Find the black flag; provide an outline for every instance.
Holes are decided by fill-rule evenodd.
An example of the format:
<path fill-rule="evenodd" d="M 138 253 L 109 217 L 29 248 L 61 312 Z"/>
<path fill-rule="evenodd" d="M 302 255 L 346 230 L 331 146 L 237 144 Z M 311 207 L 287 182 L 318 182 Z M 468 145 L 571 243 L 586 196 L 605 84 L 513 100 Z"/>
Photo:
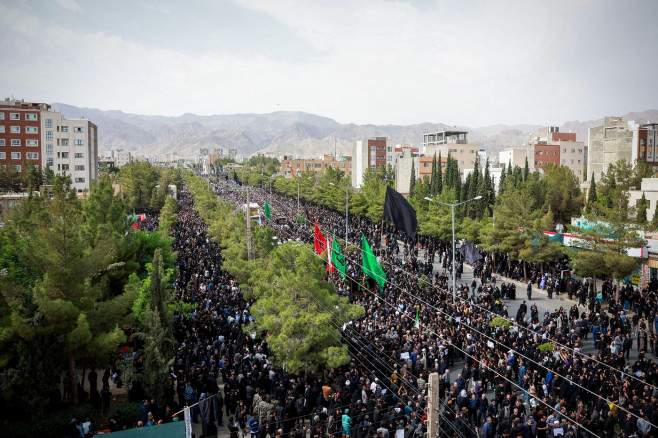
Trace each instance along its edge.
<path fill-rule="evenodd" d="M 460 247 L 459 251 L 462 255 L 468 264 L 471 265 L 477 261 L 483 258 L 472 241 L 470 241 Z"/>
<path fill-rule="evenodd" d="M 389 186 L 387 186 L 383 215 L 383 219 L 391 222 L 404 231 L 411 238 L 415 237 L 418 223 L 417 224 L 416 212 L 402 195 Z"/>

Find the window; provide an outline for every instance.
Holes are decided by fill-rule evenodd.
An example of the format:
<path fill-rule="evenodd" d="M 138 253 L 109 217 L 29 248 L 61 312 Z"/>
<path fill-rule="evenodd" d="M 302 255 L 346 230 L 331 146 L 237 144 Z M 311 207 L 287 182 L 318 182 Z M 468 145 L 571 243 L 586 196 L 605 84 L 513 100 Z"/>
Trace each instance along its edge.
<path fill-rule="evenodd" d="M 52 155 L 53 153 L 53 145 L 51 144 L 47 144 L 46 147 L 46 152 L 48 155 Z"/>
<path fill-rule="evenodd" d="M 12 139 L 11 142 L 11 146 L 21 146 L 21 142 L 20 139 Z"/>
<path fill-rule="evenodd" d="M 430 167 L 430 163 L 426 162 L 424 164 L 423 162 L 423 167 L 427 168 Z"/>
<path fill-rule="evenodd" d="M 11 126 L 10 128 L 10 132 L 13 133 L 21 133 L 20 126 Z"/>
<path fill-rule="evenodd" d="M 571 153 L 575 153 L 575 149 L 571 149 Z"/>
<path fill-rule="evenodd" d="M 392 147 L 388 146 L 390 147 L 387 147 L 387 151 L 390 152 L 392 152 Z"/>
<path fill-rule="evenodd" d="M 582 149 L 578 149 L 578 153 L 582 153 L 584 151 Z"/>
<path fill-rule="evenodd" d="M 58 170 L 61 171 L 69 171 L 69 165 L 67 164 L 58 164 Z"/>
<path fill-rule="evenodd" d="M 566 153 L 567 151 L 567 150 L 565 147 L 563 150 L 563 153 Z"/>
<path fill-rule="evenodd" d="M 5 133 L 5 127 L 4 125 L 0 125 L 0 133 Z"/>
<path fill-rule="evenodd" d="M 51 141 L 53 140 L 53 131 L 46 131 L 46 140 Z"/>
<path fill-rule="evenodd" d="M 21 158 L 21 153 L 19 152 L 11 152 L 11 159 L 18 160 L 22 159 Z"/>
<path fill-rule="evenodd" d="M 16 172 L 21 173 L 22 171 L 22 166 L 20 165 L 13 165 L 13 167 Z"/>
<path fill-rule="evenodd" d="M 6 139 L 0 139 L 0 147 L 3 146 L 5 146 L 6 145 L 5 140 Z"/>
<path fill-rule="evenodd" d="M 74 139 L 74 145 L 77 146 L 84 146 L 84 140 L 80 139 L 76 139 L 75 141 Z"/>
<path fill-rule="evenodd" d="M 82 133 L 84 132 L 84 128 L 82 127 L 74 127 L 74 133 Z"/>
<path fill-rule="evenodd" d="M 58 139 L 58 145 L 61 146 L 69 146 L 69 140 L 67 139 Z"/>
<path fill-rule="evenodd" d="M 37 127 L 30 126 L 26 127 L 26 133 L 31 134 L 38 134 L 38 127 Z"/>
<path fill-rule="evenodd" d="M 74 154 L 74 158 L 84 158 L 85 153 L 78 152 Z"/>
<path fill-rule="evenodd" d="M 26 145 L 29 147 L 38 147 L 38 140 L 26 140 Z"/>
<path fill-rule="evenodd" d="M 373 152 L 377 149 L 376 148 L 375 146 L 370 146 L 370 151 Z"/>
<path fill-rule="evenodd" d="M 68 159 L 69 157 L 69 153 L 67 152 L 58 152 L 57 154 L 57 158 Z"/>
<path fill-rule="evenodd" d="M 77 183 L 85 183 L 85 178 L 81 177 L 83 178 L 75 178 L 74 182 Z"/>
<path fill-rule="evenodd" d="M 645 156 L 645 152 L 643 151 L 641 151 L 640 154 L 639 153 L 641 159 L 643 159 Z"/>
<path fill-rule="evenodd" d="M 20 114 L 18 113 L 10 113 L 10 120 L 20 120 Z"/>
<path fill-rule="evenodd" d="M 4 112 L 0 112 L 0 120 L 4 120 L 5 118 Z"/>
<path fill-rule="evenodd" d="M 25 120 L 29 120 L 36 121 L 37 119 L 37 113 L 26 113 L 25 116 Z"/>
<path fill-rule="evenodd" d="M 27 152 L 26 154 L 26 158 L 32 160 L 38 160 L 39 158 L 39 153 L 37 152 Z"/>
<path fill-rule="evenodd" d="M 85 166 L 83 165 L 75 165 L 74 169 L 76 170 L 74 171 L 83 171 L 85 170 Z"/>
<path fill-rule="evenodd" d="M 6 152 L 0 152 L 0 159 L 6 159 Z"/>
<path fill-rule="evenodd" d="M 46 162 L 47 166 L 52 167 L 53 167 L 54 163 L 54 162 L 53 158 L 47 158 Z"/>
<path fill-rule="evenodd" d="M 69 126 L 63 126 L 62 125 L 61 130 L 59 129 L 61 128 L 57 128 L 63 133 L 67 133 L 69 132 L 68 127 Z"/>
<path fill-rule="evenodd" d="M 51 129 L 53 127 L 53 123 L 52 119 L 46 119 L 45 123 L 45 127 Z"/>

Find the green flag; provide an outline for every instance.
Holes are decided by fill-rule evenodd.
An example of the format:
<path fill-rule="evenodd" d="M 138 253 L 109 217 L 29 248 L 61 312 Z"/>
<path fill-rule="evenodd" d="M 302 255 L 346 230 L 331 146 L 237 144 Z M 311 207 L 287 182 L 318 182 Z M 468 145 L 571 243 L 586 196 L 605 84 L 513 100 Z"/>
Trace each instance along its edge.
<path fill-rule="evenodd" d="M 415 327 L 417 330 L 420 326 L 419 321 L 419 316 L 418 309 L 416 313 L 414 328 Z"/>
<path fill-rule="evenodd" d="M 271 215 L 270 208 L 267 198 L 265 198 L 264 210 L 266 218 L 269 220 L 271 219 Z"/>
<path fill-rule="evenodd" d="M 334 233 L 332 246 L 331 253 L 331 261 L 337 270 L 341 272 L 342 279 L 345 280 L 346 272 L 346 267 L 345 258 L 342 252 L 338 241 L 335 236 L 335 231 Z"/>
<path fill-rule="evenodd" d="M 364 235 L 362 235 L 362 267 L 364 272 L 370 277 L 377 281 L 380 287 L 380 290 L 383 290 L 383 287 L 386 280 L 386 276 L 383 270 L 379 264 L 370 247 Z"/>

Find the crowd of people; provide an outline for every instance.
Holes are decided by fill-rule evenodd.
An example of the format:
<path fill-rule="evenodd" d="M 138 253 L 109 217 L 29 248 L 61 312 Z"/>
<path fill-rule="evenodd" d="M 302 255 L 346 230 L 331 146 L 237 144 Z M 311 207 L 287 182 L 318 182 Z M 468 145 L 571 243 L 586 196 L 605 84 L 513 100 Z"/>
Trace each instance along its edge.
<path fill-rule="evenodd" d="M 450 245 L 424 236 L 409 238 L 387 224 L 374 224 L 361 217 L 350 217 L 348 242 L 358 245 L 364 234 L 388 277 L 382 290 L 365 291 L 356 286 L 365 283 L 358 252 L 346 252 L 348 281 L 343 282 L 337 273 L 327 276 L 339 292 L 367 310 L 362 317 L 344 328 L 342 341 L 350 347 L 352 363 L 338 369 L 327 369 L 317 375 L 293 376 L 270 365 L 271 351 L 265 341 L 243 333 L 242 326 L 251 319 L 250 306 L 231 277 L 221 269 L 222 257 L 219 245 L 207 239 L 207 226 L 194 209 L 194 202 L 186 188 L 179 192 L 180 213 L 173 231 L 178 259 L 177 299 L 196 305 L 192 315 L 176 315 L 173 326 L 176 340 L 172 384 L 167 397 L 167 409 L 176 413 L 182 405 L 193 405 L 193 421 L 200 421 L 204 437 L 217 436 L 218 427 L 227 427 L 232 438 L 249 434 L 253 437 L 384 437 L 409 438 L 426 434 L 428 415 L 437 413 L 440 437 L 580 437 L 613 436 L 615 423 L 620 423 L 620 436 L 653 436 L 658 428 L 658 381 L 655 362 L 648 356 L 654 337 L 655 298 L 646 298 L 647 313 L 627 317 L 624 304 L 611 299 L 607 308 L 558 308 L 540 315 L 535 306 L 523 305 L 511 320 L 505 300 L 510 298 L 511 285 L 500 289 L 493 282 L 459 286 L 454 301 L 449 284 L 452 269 L 462 270 L 462 261 L 451 261 Z M 297 224 L 298 200 L 253 188 L 251 199 L 262 204 L 266 195 L 276 217 L 287 217 L 286 221 L 264 221 L 274 228 L 280 241 L 295 240 L 313 243 L 313 227 Z M 300 208 L 305 216 L 316 221 L 323 232 L 344 238 L 344 215 L 308 202 Z M 215 193 L 238 205 L 244 202 L 242 190 L 231 184 L 214 184 Z M 438 373 L 437 393 L 430 393 L 429 381 L 431 373 Z M 637 360 L 627 361 L 629 348 L 638 351 Z M 419 283 L 422 274 L 433 281 Z M 508 318 L 506 324 L 498 323 L 496 317 Z M 594 353 L 583 352 L 593 343 Z M 429 402 L 435 396 L 439 404 Z"/>

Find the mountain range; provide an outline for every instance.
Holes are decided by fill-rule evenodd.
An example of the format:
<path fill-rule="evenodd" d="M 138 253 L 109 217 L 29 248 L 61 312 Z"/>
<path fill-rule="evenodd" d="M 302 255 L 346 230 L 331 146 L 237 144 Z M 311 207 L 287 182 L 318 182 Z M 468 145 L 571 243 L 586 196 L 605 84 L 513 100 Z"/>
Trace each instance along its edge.
<path fill-rule="evenodd" d="M 98 126 L 99 149 L 101 153 L 112 150 L 122 149 L 146 156 L 157 156 L 175 152 L 181 157 L 192 157 L 202 148 L 207 148 L 211 151 L 216 148 L 236 148 L 239 155 L 250 155 L 257 152 L 311 158 L 326 154 L 334 154 L 334 147 L 339 155 L 351 155 L 353 141 L 375 137 L 387 137 L 397 143 L 421 144 L 423 133 L 454 129 L 468 131 L 468 142 L 477 144 L 489 154 L 495 154 L 506 146 L 523 144 L 529 133 L 536 133 L 538 126 L 525 124 L 513 125 L 500 124 L 491 126 L 473 128 L 462 126 L 451 126 L 441 123 L 422 123 L 410 125 L 372 125 L 341 124 L 330 118 L 302 112 L 277 112 L 265 114 L 243 114 L 203 116 L 187 113 L 177 117 L 142 115 L 80 107 L 54 102 L 52 108 L 63 113 L 68 118 L 87 118 Z M 587 142 L 588 128 L 602 124 L 602 118 L 598 120 L 565 122 L 560 128 L 560 132 L 575 132 L 579 141 Z M 658 121 L 658 109 L 639 112 L 632 112 L 622 116 L 625 120 Z"/>

